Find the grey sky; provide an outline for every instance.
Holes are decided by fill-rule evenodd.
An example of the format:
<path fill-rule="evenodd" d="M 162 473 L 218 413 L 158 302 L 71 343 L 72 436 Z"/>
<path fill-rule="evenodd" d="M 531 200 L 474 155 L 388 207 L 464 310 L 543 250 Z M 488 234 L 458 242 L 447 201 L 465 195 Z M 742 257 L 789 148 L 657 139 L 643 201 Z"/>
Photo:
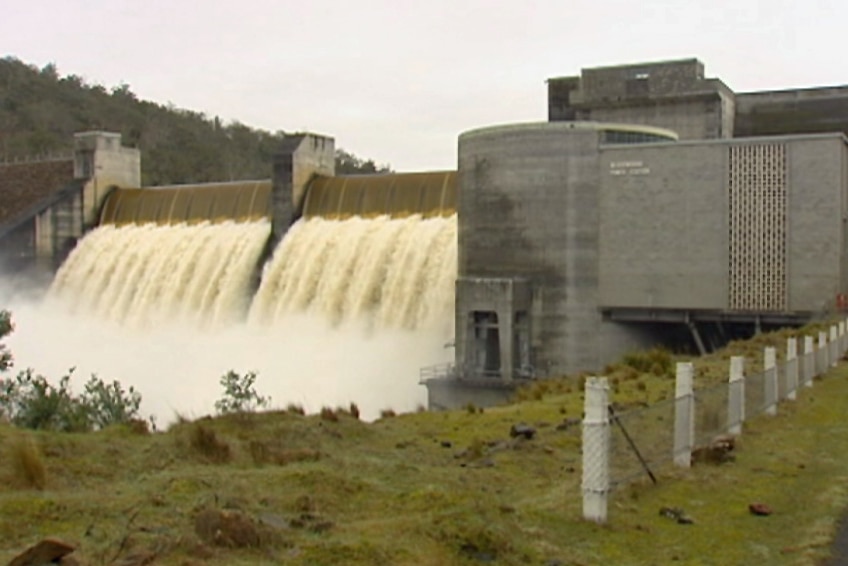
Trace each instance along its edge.
<path fill-rule="evenodd" d="M 1 1 L 0 50 L 38 67 L 54 61 L 62 74 L 76 74 L 109 88 L 125 81 L 139 97 L 270 130 L 311 131 L 335 136 L 337 145 L 402 171 L 456 167 L 456 136 L 464 130 L 497 123 L 546 120 L 546 77 L 577 74 L 582 67 L 698 56 L 706 65 L 706 75 L 720 78 L 737 91 L 848 83 L 844 26 L 848 18 L 848 1 L 665 0 L 453 1 L 361 0 L 357 1 L 185 0 L 33 0 L 26 2 Z"/>

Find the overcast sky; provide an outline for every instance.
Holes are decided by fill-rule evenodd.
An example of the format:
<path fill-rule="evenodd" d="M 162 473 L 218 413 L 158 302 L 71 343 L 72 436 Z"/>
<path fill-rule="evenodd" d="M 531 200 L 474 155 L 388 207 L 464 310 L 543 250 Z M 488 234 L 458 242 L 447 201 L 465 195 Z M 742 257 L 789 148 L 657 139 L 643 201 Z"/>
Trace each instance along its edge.
<path fill-rule="evenodd" d="M 53 61 L 62 75 L 76 74 L 109 88 L 124 82 L 141 98 L 202 112 L 271 131 L 311 131 L 334 136 L 338 146 L 401 171 L 455 168 L 457 134 L 469 129 L 498 123 L 546 120 L 546 78 L 577 74 L 582 67 L 696 57 L 705 63 L 707 76 L 720 78 L 737 91 L 848 83 L 848 47 L 845 42 L 848 3 L 843 0 L 672 0 L 446 1 L 371 0 L 349 1 L 311 0 L 110 0 L 0 0 L 0 50 L 38 67 Z"/>

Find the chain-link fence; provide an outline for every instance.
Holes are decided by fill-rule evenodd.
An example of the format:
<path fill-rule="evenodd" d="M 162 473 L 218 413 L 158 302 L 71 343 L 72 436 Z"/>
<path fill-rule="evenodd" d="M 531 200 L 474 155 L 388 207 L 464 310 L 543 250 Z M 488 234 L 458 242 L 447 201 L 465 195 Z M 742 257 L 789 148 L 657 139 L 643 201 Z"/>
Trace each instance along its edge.
<path fill-rule="evenodd" d="M 614 410 L 610 410 L 610 483 L 612 488 L 628 483 L 641 477 L 649 477 L 659 472 L 661 467 L 671 464 L 674 453 L 674 429 L 675 399 L 669 399 L 647 407 L 630 410 L 619 414 Z"/>
<path fill-rule="evenodd" d="M 665 400 L 649 406 L 620 411 L 609 397 L 609 389 L 604 378 L 590 378 L 592 386 L 587 383 L 583 443 L 583 472 L 584 518 L 602 522 L 606 521 L 607 494 L 639 479 L 648 478 L 655 483 L 662 472 L 674 465 L 688 467 L 703 448 L 712 448 L 718 439 L 726 434 L 741 435 L 744 422 L 765 412 L 776 415 L 779 402 L 795 398 L 797 390 L 811 385 L 814 378 L 823 374 L 848 350 L 848 321 L 830 328 L 830 335 L 821 332 L 816 343 L 808 336 L 804 336 L 803 353 L 798 352 L 800 344 L 797 337 L 788 339 L 785 361 L 777 364 L 775 348 L 769 347 L 764 351 L 764 371 L 743 372 L 744 360 L 740 357 L 731 358 L 728 370 L 728 381 L 693 391 L 693 364 L 678 364 L 675 398 Z"/>
<path fill-rule="evenodd" d="M 744 379 L 744 407 L 743 420 L 752 418 L 765 411 L 765 372 L 755 372 L 746 375 Z"/>
<path fill-rule="evenodd" d="M 695 427 L 693 443 L 695 447 L 708 445 L 714 438 L 728 432 L 730 424 L 728 414 L 729 387 L 727 383 L 723 383 L 696 391 L 694 397 L 695 419 Z"/>

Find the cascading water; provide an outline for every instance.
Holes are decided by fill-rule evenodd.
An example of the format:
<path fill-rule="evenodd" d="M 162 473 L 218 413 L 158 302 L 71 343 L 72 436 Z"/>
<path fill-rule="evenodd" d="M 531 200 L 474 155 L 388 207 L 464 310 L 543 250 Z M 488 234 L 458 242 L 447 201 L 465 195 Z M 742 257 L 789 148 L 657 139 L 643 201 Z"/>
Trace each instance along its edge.
<path fill-rule="evenodd" d="M 209 224 L 102 226 L 86 236 L 59 270 L 44 305 L 11 305 L 18 326 L 9 341 L 19 368 L 31 367 L 55 380 L 73 365 L 82 382 L 89 372 L 136 387 L 144 396 L 143 409 L 166 423 L 177 412 L 189 417 L 209 413 L 220 394 L 217 378 L 228 370 L 259 372 L 258 389 L 280 407 L 296 402 L 310 411 L 356 401 L 366 418 L 376 417 L 381 409 L 412 410 L 426 399 L 424 388 L 417 383 L 419 367 L 452 359 L 452 352 L 443 347 L 453 336 L 453 303 L 456 268 L 456 217 L 412 218 L 303 219 L 292 226 L 264 269 L 259 289 L 250 303 L 253 280 L 270 228 L 268 221 Z"/>
<path fill-rule="evenodd" d="M 234 222 L 168 225 L 107 225 L 100 227 L 84 238 L 60 269 L 48 294 L 48 302 L 66 302 L 73 312 L 136 326 L 175 321 L 189 321 L 207 325 L 230 323 L 242 316 L 248 303 L 252 274 L 270 232 L 270 224 L 265 220 L 247 223 Z"/>
<path fill-rule="evenodd" d="M 410 216 L 398 219 L 383 216 L 375 219 L 351 218 L 343 220 L 330 220 L 318 217 L 298 222 L 290 231 L 266 268 L 261 285 L 252 305 L 249 320 L 253 323 L 272 323 L 296 312 L 315 312 L 336 323 L 359 319 L 377 330 L 396 328 L 413 330 L 441 326 L 450 339 L 456 270 L 456 218 Z"/>

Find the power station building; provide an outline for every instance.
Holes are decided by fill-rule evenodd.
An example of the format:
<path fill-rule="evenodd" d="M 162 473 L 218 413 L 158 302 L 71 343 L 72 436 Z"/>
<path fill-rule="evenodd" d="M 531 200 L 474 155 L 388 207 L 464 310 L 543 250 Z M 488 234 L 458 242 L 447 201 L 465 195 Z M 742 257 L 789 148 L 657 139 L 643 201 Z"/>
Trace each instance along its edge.
<path fill-rule="evenodd" d="M 433 407 L 495 402 L 521 380 L 598 370 L 631 349 L 688 338 L 702 352 L 735 336 L 773 325 L 800 324 L 845 306 L 848 289 L 848 139 L 848 86 L 737 94 L 718 79 L 704 78 L 703 64 L 694 59 L 582 70 L 582 75 L 548 80 L 548 123 L 504 125 L 462 133 L 458 145 L 459 201 L 459 258 L 456 303 L 456 366 L 424 374 Z"/>

